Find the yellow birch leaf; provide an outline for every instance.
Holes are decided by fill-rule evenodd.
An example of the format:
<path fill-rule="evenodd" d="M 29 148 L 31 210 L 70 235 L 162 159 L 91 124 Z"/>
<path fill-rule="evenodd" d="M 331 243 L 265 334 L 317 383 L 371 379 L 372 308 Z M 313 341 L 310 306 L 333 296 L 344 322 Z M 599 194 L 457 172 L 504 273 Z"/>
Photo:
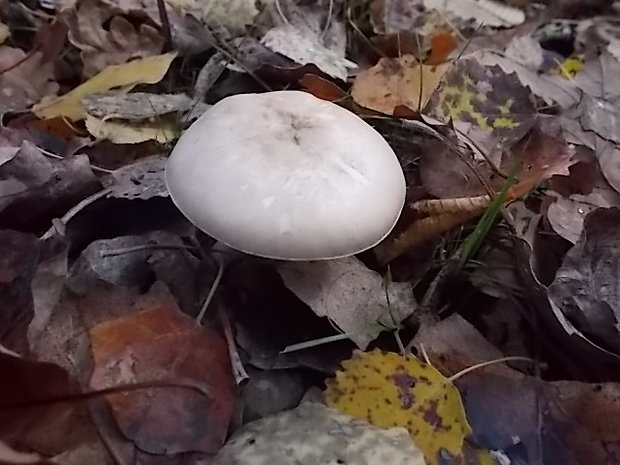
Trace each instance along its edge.
<path fill-rule="evenodd" d="M 335 378 L 328 381 L 325 397 L 328 405 L 352 416 L 363 419 L 376 426 L 386 428 L 398 426 L 406 428 L 417 446 L 423 451 L 428 465 L 438 465 L 441 449 L 445 450 L 455 457 L 461 457 L 464 438 L 472 432 L 467 421 L 459 393 L 455 386 L 433 367 L 420 361 L 412 355 L 405 356 L 375 350 L 371 352 L 355 351 L 352 358 L 342 363 L 344 370 L 337 372 Z"/>
<path fill-rule="evenodd" d="M 177 53 L 169 53 L 161 55 L 149 57 L 118 65 L 110 65 L 87 81 L 63 96 L 57 97 L 46 97 L 33 107 L 34 114 L 41 119 L 50 119 L 58 117 L 65 117 L 74 121 L 82 119 L 86 116 L 85 111 L 81 103 L 81 99 L 94 93 L 106 92 L 118 87 L 126 92 L 138 84 L 153 84 L 158 82 L 163 78 Z"/>
<path fill-rule="evenodd" d="M 133 121 L 114 119 L 100 119 L 88 114 L 85 120 L 87 130 L 98 139 L 106 139 L 116 144 L 133 144 L 143 142 L 150 140 L 154 140 L 163 144 L 173 141 L 179 134 L 176 117 L 160 117 L 155 121 Z"/>
<path fill-rule="evenodd" d="M 381 58 L 377 65 L 358 74 L 353 84 L 352 91 L 352 96 L 355 102 L 364 107 L 393 116 L 395 107 L 404 106 L 414 111 L 421 111 L 426 105 L 431 96 L 438 86 L 444 74 L 450 66 L 448 62 L 437 66 L 421 65 L 413 55 L 404 55 L 399 58 Z"/>

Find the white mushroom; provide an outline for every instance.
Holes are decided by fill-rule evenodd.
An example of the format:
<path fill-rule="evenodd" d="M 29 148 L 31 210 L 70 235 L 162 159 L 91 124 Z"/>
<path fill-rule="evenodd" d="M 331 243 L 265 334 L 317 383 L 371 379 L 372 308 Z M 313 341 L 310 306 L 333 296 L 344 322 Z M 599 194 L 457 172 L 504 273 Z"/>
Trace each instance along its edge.
<path fill-rule="evenodd" d="M 284 260 L 308 260 L 327 259 L 353 255 L 376 245 L 391 231 L 399 216 L 405 201 L 405 179 L 395 154 L 381 135 L 356 115 L 337 105 L 300 91 L 278 91 L 261 94 L 244 94 L 227 97 L 213 106 L 184 133 L 173 150 L 166 167 L 166 182 L 173 201 L 185 216 L 203 231 L 230 247 L 253 255 Z"/>

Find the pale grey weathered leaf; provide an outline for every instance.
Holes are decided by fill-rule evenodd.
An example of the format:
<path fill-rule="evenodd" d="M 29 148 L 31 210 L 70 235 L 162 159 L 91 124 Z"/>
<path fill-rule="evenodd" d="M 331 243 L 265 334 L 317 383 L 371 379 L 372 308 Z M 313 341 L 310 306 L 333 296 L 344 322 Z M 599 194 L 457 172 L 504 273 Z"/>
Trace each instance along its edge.
<path fill-rule="evenodd" d="M 261 42 L 270 49 L 287 57 L 301 65 L 312 64 L 316 65 L 320 70 L 334 77 L 345 80 L 348 74 L 348 70 L 358 67 L 356 64 L 324 46 L 317 37 L 302 34 L 298 29 L 288 24 L 275 27 L 266 33 Z"/>
<path fill-rule="evenodd" d="M 354 256 L 340 259 L 310 262 L 282 262 L 276 266 L 286 286 L 290 289 L 319 316 L 326 316 L 333 320 L 361 349 L 365 349 L 370 342 L 379 335 L 380 329 L 376 327 L 379 322 L 391 328 L 405 319 L 414 311 L 416 304 L 411 286 L 407 283 L 391 283 L 388 287 L 390 306 L 388 306 L 383 279 L 379 274 L 369 269 Z"/>
<path fill-rule="evenodd" d="M 378 465 L 377 457 L 381 457 L 381 463 L 393 465 L 425 465 L 424 456 L 414 444 L 404 428 L 381 429 L 318 403 L 307 402 L 294 409 L 247 424 L 233 435 L 213 460 L 212 465 L 288 465 L 294 463 L 308 465 L 321 465 L 345 463 L 352 465 Z"/>
<path fill-rule="evenodd" d="M 463 20 L 474 20 L 478 24 L 494 27 L 509 27 L 519 25 L 525 21 L 525 15 L 523 11 L 517 8 L 506 5 L 494 0 L 461 0 L 457 1 L 445 0 L 424 0 L 424 6 L 428 9 L 433 9 L 451 14 Z"/>

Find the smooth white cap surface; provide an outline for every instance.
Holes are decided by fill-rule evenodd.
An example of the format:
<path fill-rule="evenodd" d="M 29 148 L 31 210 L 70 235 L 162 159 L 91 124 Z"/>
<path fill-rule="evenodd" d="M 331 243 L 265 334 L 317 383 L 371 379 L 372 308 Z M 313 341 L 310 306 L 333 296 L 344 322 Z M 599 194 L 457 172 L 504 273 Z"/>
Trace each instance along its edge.
<path fill-rule="evenodd" d="M 241 94 L 225 98 L 209 109 L 182 135 L 172 152 L 166 167 L 166 182 L 173 201 L 185 216 L 203 231 L 231 247 L 253 255 L 288 260 L 312 260 L 349 256 L 374 246 L 390 232 L 399 216 L 405 201 L 405 178 L 395 154 L 378 132 L 350 111 L 301 91 L 278 91 L 261 94 Z"/>

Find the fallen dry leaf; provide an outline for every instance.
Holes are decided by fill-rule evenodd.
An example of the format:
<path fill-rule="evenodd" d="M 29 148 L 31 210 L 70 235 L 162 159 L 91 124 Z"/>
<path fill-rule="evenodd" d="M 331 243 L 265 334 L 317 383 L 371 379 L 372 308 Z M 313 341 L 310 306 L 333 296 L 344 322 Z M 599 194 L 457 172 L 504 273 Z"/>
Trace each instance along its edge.
<path fill-rule="evenodd" d="M 165 114 L 186 112 L 199 103 L 185 94 L 157 94 L 141 92 L 135 92 L 127 94 L 109 93 L 89 94 L 80 101 L 87 114 L 96 118 L 111 118 L 127 120 L 140 120 L 153 119 Z"/>
<path fill-rule="evenodd" d="M 387 288 L 387 296 L 384 282 L 381 276 L 368 268 L 354 256 L 340 259 L 309 262 L 283 262 L 277 265 L 277 269 L 287 287 L 291 290 L 319 316 L 326 316 L 335 322 L 357 346 L 363 349 L 386 328 L 395 327 L 415 310 L 416 304 L 412 289 L 409 283 L 390 283 Z"/>
<path fill-rule="evenodd" d="M 318 403 L 305 402 L 295 409 L 291 410 L 247 424 L 232 437 L 214 459 L 213 465 L 282 465 L 292 463 L 365 465 L 376 464 L 379 456 L 383 462 L 392 465 L 425 465 L 424 459 L 420 451 L 411 440 L 403 428 L 384 429 L 375 427 L 341 412 Z"/>
<path fill-rule="evenodd" d="M 168 53 L 162 55 L 149 57 L 124 64 L 109 66 L 102 71 L 68 93 L 60 97 L 45 98 L 33 107 L 33 111 L 38 118 L 49 119 L 63 116 L 75 121 L 85 117 L 85 110 L 81 102 L 83 98 L 89 95 L 109 91 L 114 88 L 121 88 L 126 91 L 139 84 L 153 84 L 159 82 L 167 72 L 170 65 L 177 53 Z"/>
<path fill-rule="evenodd" d="M 620 250 L 617 245 L 616 234 L 620 225 L 620 208 L 598 208 L 586 216 L 582 234 L 575 246 L 566 254 L 562 266 L 557 272 L 554 280 L 549 289 L 549 297 L 552 304 L 558 309 L 585 335 L 594 342 L 620 355 L 620 339 L 618 323 L 620 319 L 619 295 L 617 276 L 618 260 L 620 260 Z"/>
<path fill-rule="evenodd" d="M 122 64 L 134 59 L 157 55 L 161 53 L 164 39 L 157 29 L 152 25 L 146 22 L 147 17 L 143 14 L 138 14 L 143 8 L 137 1 L 133 9 L 119 2 L 109 2 L 105 0 L 82 0 L 74 3 L 70 8 L 62 8 L 61 16 L 69 28 L 69 41 L 81 51 L 81 56 L 84 67 L 83 73 L 86 78 L 91 77 L 104 69 L 108 66 Z M 119 11 L 120 6 L 124 7 Z"/>
<path fill-rule="evenodd" d="M 33 314 L 33 308 L 32 297 L 29 290 L 29 283 L 32 278 L 39 251 L 39 245 L 34 235 L 10 230 L 0 230 L 0 300 L 2 304 L 2 311 L 0 315 L 0 342 L 3 346 L 21 354 L 28 354 L 29 349 L 26 337 L 28 326 Z"/>
<path fill-rule="evenodd" d="M 29 56 L 23 50 L 7 46 L 0 46 L 0 109 L 2 113 L 12 110 L 21 110 L 25 109 L 45 96 L 55 94 L 59 88 L 57 83 L 53 81 L 54 72 L 53 63 L 42 63 L 42 53 L 36 52 Z"/>
<path fill-rule="evenodd" d="M 414 111 L 421 111 L 426 105 L 429 99 L 439 84 L 444 74 L 449 68 L 450 64 L 444 64 L 436 66 L 421 65 L 413 55 L 405 55 L 399 58 L 383 58 L 373 67 L 358 74 L 353 84 L 352 91 L 352 96 L 356 103 L 364 107 L 387 114 L 393 115 L 396 107 L 404 106 Z"/>
<path fill-rule="evenodd" d="M 454 381 L 461 392 L 476 442 L 492 450 L 500 452 L 513 463 L 519 463 L 525 457 L 541 457 L 543 463 L 577 465 L 585 463 L 612 464 L 615 460 L 615 446 L 610 449 L 609 445 L 618 443 L 620 439 L 617 426 L 620 413 L 620 389 L 617 383 L 597 383 L 591 384 L 572 381 L 546 381 L 520 372 L 502 365 L 495 365 L 466 374 Z M 453 315 L 415 337 L 415 344 L 424 346 L 426 352 L 433 363 L 448 374 L 454 374 L 477 363 L 498 358 L 503 356 L 483 338 L 473 326 L 457 315 Z"/>
<path fill-rule="evenodd" d="M 314 64 L 322 71 L 332 76 L 342 80 L 346 80 L 349 70 L 357 67 L 355 63 L 334 52 L 321 43 L 320 38 L 312 35 L 304 35 L 296 28 L 289 24 L 277 26 L 267 32 L 261 41 L 266 47 L 289 58 L 300 65 Z"/>
<path fill-rule="evenodd" d="M 195 387 L 180 387 L 164 386 L 106 396 L 120 429 L 142 450 L 154 454 L 174 454 L 195 451 L 215 454 L 222 446 L 234 406 L 235 390 L 228 353 L 224 340 L 212 330 L 200 326 L 169 302 L 163 302 L 154 296 L 151 301 L 145 299 L 133 314 L 99 323 L 89 331 L 95 365 L 90 382 L 92 389 L 101 389 L 117 385 L 144 382 L 166 382 Z"/>
<path fill-rule="evenodd" d="M 16 356 L 0 346 L 0 377 L 11 380 L 0 385 L 0 442 L 5 441 L 8 446 L 15 445 L 21 450 L 27 450 L 50 456 L 85 441 L 97 438 L 97 434 L 87 418 L 84 402 L 47 402 L 47 401 L 70 398 L 80 392 L 75 381 L 71 379 L 67 372 L 57 365 Z"/>
<path fill-rule="evenodd" d="M 459 393 L 452 383 L 432 366 L 420 361 L 413 355 L 404 356 L 399 354 L 376 350 L 364 353 L 356 350 L 351 359 L 342 362 L 343 370 L 337 372 L 336 377 L 328 380 L 325 395 L 327 405 L 382 428 L 403 427 L 407 429 L 412 439 L 424 454 L 427 464 L 436 465 L 440 463 L 440 451 L 445 450 L 455 457 L 460 457 L 464 439 L 472 430 L 467 422 Z"/>
<path fill-rule="evenodd" d="M 495 27 L 506 27 L 517 26 L 525 21 L 525 13 L 520 9 L 506 5 L 494 0 L 462 0 L 458 2 L 451 2 L 444 0 L 423 0 L 424 7 L 428 9 L 435 9 L 464 21 L 468 21 L 472 20 L 481 25 Z"/>
<path fill-rule="evenodd" d="M 134 163 L 129 164 L 118 169 L 111 173 L 110 178 L 104 178 L 102 181 L 106 187 L 110 187 L 112 190 L 109 195 L 110 197 L 130 199 L 138 199 L 147 200 L 153 197 L 167 197 L 169 194 L 165 183 L 164 174 L 167 157 L 159 155 L 143 158 Z"/>
<path fill-rule="evenodd" d="M 0 45 L 2 45 L 10 36 L 10 31 L 8 26 L 0 21 Z"/>
<path fill-rule="evenodd" d="M 337 101 L 346 98 L 346 92 L 336 85 L 335 83 L 315 74 L 311 74 L 307 73 L 298 81 L 302 86 L 315 96 L 324 100 L 331 101 Z"/>
<path fill-rule="evenodd" d="M 572 80 L 563 79 L 557 75 L 541 74 L 536 70 L 532 70 L 525 65 L 501 54 L 491 51 L 481 51 L 474 54 L 474 58 L 482 64 L 486 66 L 492 66 L 496 65 L 500 67 L 507 73 L 516 73 L 519 80 L 523 85 L 528 87 L 535 95 L 543 100 L 546 104 L 553 105 L 557 104 L 564 108 L 570 107 L 578 102 L 582 93 Z"/>
<path fill-rule="evenodd" d="M 92 170 L 87 155 L 79 155 L 61 160 L 46 157 L 38 148 L 25 140 L 11 158 L 0 164 L 0 219 L 5 227 L 34 230 L 47 229 L 52 219 L 61 216 L 70 208 L 85 197 L 99 190 L 100 185 Z"/>
<path fill-rule="evenodd" d="M 166 0 L 166 3 L 176 10 L 181 15 L 190 14 L 201 20 L 205 21 L 210 24 L 219 25 L 223 26 L 233 33 L 243 33 L 246 27 L 252 24 L 256 16 L 259 12 L 258 6 L 262 6 L 266 0 L 260 0 L 256 2 L 252 0 L 215 0 L 208 2 L 204 2 L 200 0 Z"/>
<path fill-rule="evenodd" d="M 177 116 L 163 116 L 151 121 L 129 121 L 112 118 L 108 118 L 100 119 L 90 115 L 86 115 L 85 123 L 88 131 L 95 137 L 100 140 L 106 139 L 116 144 L 135 144 L 151 140 L 153 140 L 163 144 L 170 143 L 176 139 L 180 133 Z"/>
<path fill-rule="evenodd" d="M 514 74 L 507 74 L 498 66 L 483 66 L 473 59 L 462 58 L 454 63 L 445 73 L 438 88 L 433 94 L 425 110 L 426 114 L 446 124 L 453 124 L 458 128 L 460 122 L 472 124 L 486 133 L 492 133 L 505 140 L 519 140 L 535 123 L 537 117 L 533 96 L 528 88 L 524 86 Z"/>

